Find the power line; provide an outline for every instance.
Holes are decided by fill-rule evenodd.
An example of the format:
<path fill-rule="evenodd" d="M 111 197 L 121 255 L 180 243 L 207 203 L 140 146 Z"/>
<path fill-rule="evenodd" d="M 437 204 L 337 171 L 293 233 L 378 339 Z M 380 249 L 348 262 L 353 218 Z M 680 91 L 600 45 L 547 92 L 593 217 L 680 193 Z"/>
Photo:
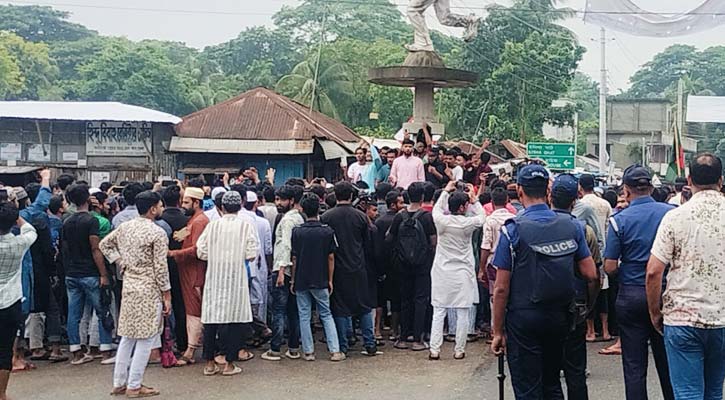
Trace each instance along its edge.
<path fill-rule="evenodd" d="M 48 3 L 20 0 L 11 0 L 7 3 L 11 3 L 57 7 L 69 7 L 126 11 L 170 13 L 206 15 L 225 15 L 246 16 L 250 15 L 259 16 L 270 16 L 276 13 L 269 13 L 203 10 L 150 8 L 94 5 L 60 2 Z M 674 16 L 725 16 L 723 12 L 712 13 L 695 11 L 683 13 L 653 12 L 645 11 L 632 12 L 630 11 L 590 11 L 578 9 L 564 9 L 538 10 L 530 9 L 509 7 L 511 8 L 502 8 L 502 10 L 525 13 L 546 14 L 572 14 L 579 15 L 592 14 L 615 15 L 651 15 Z M 334 0 L 320 0 L 320 2 L 330 4 L 371 5 L 401 8 L 407 7 L 407 3 L 396 3 L 376 1 Z M 460 7 L 452 6 L 451 9 L 459 9 L 468 8 L 474 10 L 487 10 L 490 8 L 484 6 Z"/>

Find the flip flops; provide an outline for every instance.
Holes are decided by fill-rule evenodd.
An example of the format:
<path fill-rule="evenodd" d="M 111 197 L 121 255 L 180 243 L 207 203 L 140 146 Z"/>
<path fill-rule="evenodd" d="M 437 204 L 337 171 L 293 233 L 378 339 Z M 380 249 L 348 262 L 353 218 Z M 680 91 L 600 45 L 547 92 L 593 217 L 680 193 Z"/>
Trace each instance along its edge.
<path fill-rule="evenodd" d="M 187 356 L 181 356 L 177 361 L 177 362 L 176 366 L 180 366 L 179 367 L 183 366 L 192 365 L 196 363 L 196 362 L 194 359 L 186 357 Z"/>
<path fill-rule="evenodd" d="M 141 388 L 136 391 L 132 390 L 126 390 L 126 398 L 143 398 L 156 396 L 160 395 L 160 392 L 150 387 L 147 387 L 142 385 Z"/>
<path fill-rule="evenodd" d="M 64 355 L 57 355 L 59 356 L 54 355 L 50 355 L 48 359 L 51 363 L 55 363 L 64 362 L 69 360 L 69 357 Z"/>
<path fill-rule="evenodd" d="M 94 357 L 90 355 L 86 354 L 84 354 L 82 358 L 78 359 L 74 359 L 70 361 L 71 366 L 72 365 L 80 365 L 92 362 L 94 361 Z"/>
<path fill-rule="evenodd" d="M 251 352 L 245 350 L 241 350 L 238 355 L 239 361 L 244 362 L 254 359 L 255 355 Z"/>
<path fill-rule="evenodd" d="M 598 351 L 598 354 L 603 355 L 621 355 L 622 353 L 621 349 L 614 349 L 610 346 L 611 347 L 604 348 Z"/>
<path fill-rule="evenodd" d="M 42 361 L 49 360 L 51 355 L 50 352 L 46 352 L 41 355 L 35 356 L 37 355 L 33 355 L 28 358 L 33 361 Z"/>
<path fill-rule="evenodd" d="M 232 371 L 228 371 L 222 372 L 222 376 L 231 376 L 238 375 L 242 373 L 242 369 L 239 367 L 237 366 L 236 365 Z"/>
<path fill-rule="evenodd" d="M 214 368 L 212 369 L 211 370 L 205 367 L 203 372 L 204 376 L 212 376 L 216 375 L 221 372 L 221 369 L 215 364 Z"/>

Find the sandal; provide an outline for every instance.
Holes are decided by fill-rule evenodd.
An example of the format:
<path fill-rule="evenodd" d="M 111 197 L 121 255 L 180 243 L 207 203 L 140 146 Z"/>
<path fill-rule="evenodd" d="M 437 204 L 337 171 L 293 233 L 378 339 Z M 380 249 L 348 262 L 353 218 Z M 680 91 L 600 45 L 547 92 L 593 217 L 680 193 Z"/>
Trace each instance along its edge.
<path fill-rule="evenodd" d="M 51 363 L 56 363 L 68 361 L 69 357 L 64 355 L 50 355 L 48 359 Z"/>
<path fill-rule="evenodd" d="M 176 366 L 180 366 L 179 367 L 183 366 L 192 365 L 196 363 L 197 362 L 193 359 L 189 358 L 185 356 L 181 356 L 177 361 Z"/>
<path fill-rule="evenodd" d="M 462 353 L 455 353 L 454 355 L 454 359 L 457 360 L 461 360 L 465 359 L 465 352 L 460 352 Z"/>
<path fill-rule="evenodd" d="M 49 360 L 51 352 L 46 352 L 41 355 L 31 355 L 29 358 L 30 360 L 35 361 L 42 361 Z"/>
<path fill-rule="evenodd" d="M 222 375 L 225 376 L 231 376 L 238 375 L 242 373 L 242 369 L 239 367 L 237 366 L 236 365 L 232 371 L 226 371 L 222 372 Z"/>
<path fill-rule="evenodd" d="M 611 347 L 604 348 L 598 351 L 598 354 L 603 355 L 621 355 L 622 353 L 621 348 L 619 349 L 614 349 L 610 346 Z"/>
<path fill-rule="evenodd" d="M 429 360 L 434 361 L 440 360 L 440 355 L 441 354 L 437 353 L 430 352 L 428 358 Z"/>
<path fill-rule="evenodd" d="M 206 367 L 204 368 L 203 372 L 204 376 L 213 376 L 221 372 L 220 368 L 215 364 L 214 368 L 211 370 Z"/>
<path fill-rule="evenodd" d="M 115 387 L 110 394 L 112 396 L 121 396 L 126 394 L 127 388 L 126 386 L 121 386 L 123 387 Z"/>
<path fill-rule="evenodd" d="M 251 352 L 245 350 L 241 350 L 239 353 L 238 357 L 239 361 L 244 362 L 249 361 L 255 358 L 255 354 Z M 244 354 L 244 356 L 241 355 Z"/>
<path fill-rule="evenodd" d="M 155 396 L 160 395 L 160 392 L 150 387 L 144 386 L 142 384 L 141 388 L 136 391 L 132 391 L 126 390 L 126 398 L 142 398 L 151 397 Z"/>

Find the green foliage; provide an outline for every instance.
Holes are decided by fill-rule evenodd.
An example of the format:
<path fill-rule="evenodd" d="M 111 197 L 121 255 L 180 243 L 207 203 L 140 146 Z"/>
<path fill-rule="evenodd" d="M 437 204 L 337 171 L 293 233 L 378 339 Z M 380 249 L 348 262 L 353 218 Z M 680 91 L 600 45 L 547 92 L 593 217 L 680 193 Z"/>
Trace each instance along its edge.
<path fill-rule="evenodd" d="M 24 78 L 15 59 L 9 51 L 3 47 L 0 46 L 0 99 L 12 98 L 22 92 L 24 85 Z"/>
<path fill-rule="evenodd" d="M 571 80 L 584 51 L 570 33 L 554 23 L 559 13 L 530 13 L 518 11 L 499 6 L 491 6 L 488 15 L 481 25 L 478 38 L 464 47 L 455 58 L 457 67 L 479 73 L 481 77 L 479 84 L 471 89 L 444 92 L 443 99 L 444 119 L 451 130 L 459 132 L 463 137 L 473 139 L 482 134 L 497 139 L 513 139 L 525 141 L 530 137 L 540 135 L 543 122 L 551 115 L 550 108 L 552 102 L 568 91 Z M 530 7 L 542 10 L 554 10 L 549 1 L 521 1 L 514 3 L 514 9 Z"/>
<path fill-rule="evenodd" d="M 12 32 L 28 41 L 39 42 L 73 41 L 97 35 L 95 31 L 90 30 L 81 25 L 67 21 L 69 13 L 46 6 L 26 6 L 0 5 L 0 30 Z"/>
<path fill-rule="evenodd" d="M 2 57 L 11 60 L 5 62 L 9 75 L 1 79 L 12 83 L 6 86 L 13 89 L 6 89 L 5 98 L 9 100 L 27 99 L 32 100 L 46 99 L 51 100 L 59 97 L 59 93 L 55 90 L 54 83 L 58 73 L 58 68 L 50 58 L 47 44 L 30 42 L 15 34 L 8 32 L 0 31 L 0 48 L 6 56 Z M 9 64 L 15 64 L 20 73 L 14 68 Z M 22 82 L 22 87 L 18 87 L 18 82 Z"/>

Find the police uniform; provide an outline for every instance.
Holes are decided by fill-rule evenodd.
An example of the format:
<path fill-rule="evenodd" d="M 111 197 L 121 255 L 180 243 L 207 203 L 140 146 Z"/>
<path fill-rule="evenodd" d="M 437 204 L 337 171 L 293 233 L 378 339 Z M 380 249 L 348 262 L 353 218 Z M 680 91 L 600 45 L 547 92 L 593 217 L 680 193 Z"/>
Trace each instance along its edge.
<path fill-rule="evenodd" d="M 666 213 L 675 207 L 671 205 L 657 202 L 650 196 L 644 196 L 631 201 L 629 207 L 611 217 L 607 237 L 604 256 L 606 260 L 620 260 L 618 272 L 619 290 L 615 306 L 617 314 L 622 348 L 622 358 L 626 396 L 627 400 L 647 399 L 648 342 L 651 347 L 665 400 L 674 399 L 669 373 L 663 338 L 654 328 L 651 323 L 647 304 L 645 284 L 646 267 L 659 224 Z M 624 184 L 631 187 L 651 185 L 651 176 L 645 168 L 634 164 L 626 170 L 623 177 Z"/>
<path fill-rule="evenodd" d="M 507 357 L 513 386 L 516 398 L 529 400 L 546 399 L 563 399 L 560 378 L 564 343 L 572 323 L 570 308 L 575 296 L 575 286 L 574 267 L 575 263 L 590 256 L 582 227 L 571 215 L 555 213 L 545 204 L 537 204 L 528 207 L 515 218 L 504 225 L 493 263 L 498 269 L 511 271 L 510 290 L 505 321 L 507 344 Z M 549 174 L 542 166 L 530 165 L 520 171 L 517 181 L 520 186 L 548 186 Z"/>

